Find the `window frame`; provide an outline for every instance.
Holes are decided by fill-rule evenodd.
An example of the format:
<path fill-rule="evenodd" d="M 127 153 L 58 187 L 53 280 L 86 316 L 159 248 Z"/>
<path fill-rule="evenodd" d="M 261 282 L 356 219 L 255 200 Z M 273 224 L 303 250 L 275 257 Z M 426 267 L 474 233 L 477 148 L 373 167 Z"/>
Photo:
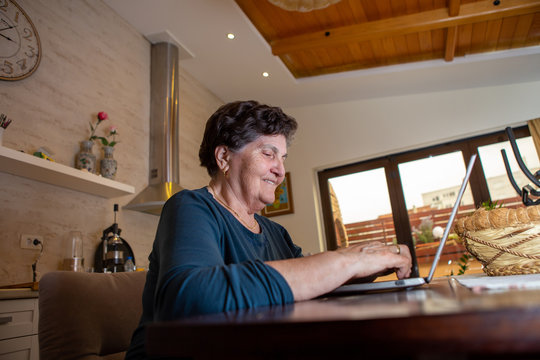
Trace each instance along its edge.
<path fill-rule="evenodd" d="M 410 223 L 398 167 L 399 164 L 407 162 L 458 151 L 462 152 L 464 163 L 467 164 L 471 156 L 478 153 L 478 147 L 501 142 L 508 141 L 505 130 L 447 142 L 431 146 L 339 166 L 318 171 L 318 180 L 327 250 L 337 250 L 337 241 L 334 228 L 328 179 L 341 176 L 384 167 L 386 178 L 397 242 L 406 245 L 410 250 L 413 262 L 412 276 L 418 276 L 418 268 Z M 479 159 L 475 164 L 469 182 L 474 202 L 478 207 L 482 202 L 491 200 L 486 179 Z M 512 129 L 516 139 L 531 136 L 528 127 L 524 125 Z"/>

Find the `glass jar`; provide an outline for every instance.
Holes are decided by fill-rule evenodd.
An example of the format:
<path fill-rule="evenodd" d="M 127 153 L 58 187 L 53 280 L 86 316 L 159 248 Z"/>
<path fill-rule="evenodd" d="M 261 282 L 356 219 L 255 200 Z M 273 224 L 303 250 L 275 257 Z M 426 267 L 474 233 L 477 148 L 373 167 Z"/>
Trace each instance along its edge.
<path fill-rule="evenodd" d="M 65 249 L 64 264 L 63 268 L 64 270 L 80 272 L 84 270 L 83 242 L 83 234 L 79 231 L 70 231 L 66 239 L 65 246 L 64 244 Z"/>

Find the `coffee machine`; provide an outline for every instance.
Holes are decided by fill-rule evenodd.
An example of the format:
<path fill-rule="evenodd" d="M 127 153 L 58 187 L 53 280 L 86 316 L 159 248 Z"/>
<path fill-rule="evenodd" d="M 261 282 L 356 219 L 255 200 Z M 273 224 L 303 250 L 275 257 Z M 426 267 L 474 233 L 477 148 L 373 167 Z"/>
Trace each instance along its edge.
<path fill-rule="evenodd" d="M 122 230 L 117 226 L 116 217 L 118 210 L 118 204 L 114 204 L 114 223 L 110 226 L 103 230 L 102 238 L 95 255 L 94 271 L 111 273 L 124 271 L 124 262 L 130 255 L 133 259 L 133 263 L 135 258 L 132 250 L 128 243 L 120 235 Z"/>

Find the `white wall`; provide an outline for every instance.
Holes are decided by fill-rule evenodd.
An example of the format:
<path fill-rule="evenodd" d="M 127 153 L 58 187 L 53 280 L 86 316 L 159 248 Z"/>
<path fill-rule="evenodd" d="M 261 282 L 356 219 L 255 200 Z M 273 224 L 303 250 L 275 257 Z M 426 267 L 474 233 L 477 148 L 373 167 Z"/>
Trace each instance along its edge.
<path fill-rule="evenodd" d="M 325 249 L 326 243 L 321 222 L 322 215 L 320 210 L 317 177 L 317 170 L 444 142 L 503 129 L 508 125 L 523 124 L 527 120 L 540 116 L 540 81 L 503 86 L 373 99 L 307 107 L 283 109 L 289 114 L 295 117 L 299 123 L 299 129 L 294 142 L 289 150 L 290 155 L 286 165 L 291 174 L 295 213 L 273 218 L 288 229 L 295 242 L 307 252 L 315 253 Z"/>

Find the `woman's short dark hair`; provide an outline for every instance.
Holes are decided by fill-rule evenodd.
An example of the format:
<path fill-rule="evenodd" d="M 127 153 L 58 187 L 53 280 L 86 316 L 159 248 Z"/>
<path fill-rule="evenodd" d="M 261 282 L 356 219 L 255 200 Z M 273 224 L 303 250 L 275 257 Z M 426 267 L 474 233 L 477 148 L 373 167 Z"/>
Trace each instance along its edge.
<path fill-rule="evenodd" d="M 234 152 L 239 150 L 249 143 L 264 135 L 281 135 L 285 136 L 288 146 L 297 128 L 297 123 L 295 119 L 285 114 L 281 108 L 261 104 L 256 101 L 237 101 L 223 105 L 208 119 L 199 152 L 200 165 L 205 167 L 212 178 L 219 170 L 215 157 L 215 150 L 217 146 L 224 145 Z"/>

